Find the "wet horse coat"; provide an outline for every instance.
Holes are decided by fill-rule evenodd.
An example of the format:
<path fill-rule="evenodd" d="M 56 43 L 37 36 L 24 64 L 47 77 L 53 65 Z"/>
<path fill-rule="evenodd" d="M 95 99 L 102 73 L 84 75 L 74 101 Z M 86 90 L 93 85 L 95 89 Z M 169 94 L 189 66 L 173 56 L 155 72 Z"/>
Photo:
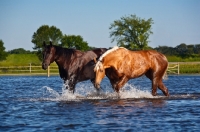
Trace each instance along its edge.
<path fill-rule="evenodd" d="M 157 87 L 162 91 L 164 95 L 169 96 L 168 90 L 165 86 L 162 81 L 162 79 L 166 71 L 168 66 L 168 62 L 165 56 L 162 54 L 158 52 L 151 50 L 135 51 L 131 51 L 125 48 L 117 46 L 113 48 L 104 53 L 99 59 L 95 66 L 94 70 L 96 74 L 95 81 L 95 87 L 98 88 L 100 87 L 100 83 L 104 76 L 106 75 L 109 79 L 112 85 L 112 86 L 116 92 L 119 92 L 120 88 L 123 87 L 126 82 L 131 79 L 139 77 L 143 75 L 144 75 L 152 81 L 152 95 L 156 96 L 157 92 Z"/>
<path fill-rule="evenodd" d="M 58 66 L 59 70 L 60 77 L 63 79 L 65 84 L 66 84 L 66 88 L 73 92 L 74 92 L 75 88 L 75 85 L 79 82 L 87 80 L 89 80 L 89 79 L 94 83 L 95 74 L 93 70 L 95 65 L 94 60 L 94 58 L 98 58 L 108 49 L 103 48 L 99 48 L 92 50 L 84 52 L 79 51 L 79 50 L 64 48 L 57 46 L 52 45 L 51 41 L 50 44 L 51 45 L 46 45 L 44 41 L 44 45 L 43 58 L 42 67 L 43 69 L 47 69 L 49 65 L 55 61 Z"/>

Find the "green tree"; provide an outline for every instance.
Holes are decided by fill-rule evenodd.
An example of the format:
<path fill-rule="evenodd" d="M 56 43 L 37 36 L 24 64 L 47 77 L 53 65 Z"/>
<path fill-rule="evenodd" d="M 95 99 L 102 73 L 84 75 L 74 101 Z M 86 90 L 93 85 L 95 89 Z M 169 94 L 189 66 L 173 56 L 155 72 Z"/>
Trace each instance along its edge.
<path fill-rule="evenodd" d="M 200 44 L 196 44 L 194 47 L 194 52 L 195 54 L 199 54 L 200 56 Z"/>
<path fill-rule="evenodd" d="M 5 60 L 8 55 L 6 51 L 5 50 L 4 43 L 1 39 L 0 41 L 0 61 Z"/>
<path fill-rule="evenodd" d="M 83 39 L 79 34 L 78 36 L 74 35 L 64 35 L 61 41 L 61 46 L 67 48 L 71 48 L 79 50 L 85 51 L 90 49 L 90 47 L 89 47 L 87 42 L 83 40 Z"/>
<path fill-rule="evenodd" d="M 188 49 L 188 47 L 185 43 L 181 43 L 181 44 L 175 47 L 177 52 L 177 55 L 181 57 L 182 58 L 186 58 L 191 56 L 192 55 L 192 51 Z"/>
<path fill-rule="evenodd" d="M 177 53 L 175 48 L 166 46 L 159 46 L 153 49 L 158 50 L 156 51 L 160 52 L 166 55 L 176 55 Z"/>
<path fill-rule="evenodd" d="M 36 32 L 35 31 L 32 37 L 32 42 L 34 45 L 33 49 L 37 51 L 37 56 L 40 58 L 38 59 L 42 59 L 42 53 L 41 55 L 43 45 L 43 41 L 47 42 L 52 41 L 53 44 L 55 45 L 59 45 L 61 42 L 61 40 L 63 36 L 61 30 L 54 26 L 49 27 L 48 25 L 42 25 L 42 26 L 38 28 Z"/>
<path fill-rule="evenodd" d="M 110 37 L 114 37 L 112 39 L 112 43 L 113 41 L 117 41 L 117 45 L 120 46 L 122 46 L 131 49 L 138 49 L 142 50 L 148 48 L 148 39 L 151 33 L 152 35 L 153 33 L 151 30 L 151 26 L 153 23 L 153 22 L 152 18 L 147 19 L 149 20 L 142 19 L 138 17 L 135 15 L 131 15 L 127 17 L 121 17 L 121 19 L 120 20 L 116 20 L 110 25 L 109 29 L 111 30 L 110 35 Z"/>

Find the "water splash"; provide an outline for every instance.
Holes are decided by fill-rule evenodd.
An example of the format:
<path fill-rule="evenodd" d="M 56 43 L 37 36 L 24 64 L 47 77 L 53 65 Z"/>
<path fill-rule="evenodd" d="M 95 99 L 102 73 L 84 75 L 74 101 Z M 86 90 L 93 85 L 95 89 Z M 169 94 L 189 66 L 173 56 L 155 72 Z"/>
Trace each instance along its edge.
<path fill-rule="evenodd" d="M 152 96 L 152 95 L 149 91 L 145 90 L 139 90 L 141 89 L 134 86 L 131 86 L 133 85 L 127 83 L 127 85 L 126 83 L 124 87 L 123 87 L 121 92 L 120 93 L 119 92 L 120 98 L 124 99 L 131 98 L 154 98 L 154 96 Z"/>
<path fill-rule="evenodd" d="M 45 89 L 45 93 L 44 91 L 43 96 L 47 96 L 48 93 L 49 97 L 55 98 L 54 97 L 56 98 L 60 96 L 58 92 L 55 91 L 51 88 L 47 86 L 45 86 L 41 88 Z"/>
<path fill-rule="evenodd" d="M 145 89 L 152 89 L 143 87 L 141 88 L 137 86 L 137 87 L 132 84 L 127 83 L 120 91 L 119 94 L 115 92 L 114 91 L 109 83 L 110 82 L 105 82 L 101 85 L 102 89 L 98 90 L 96 90 L 92 84 L 93 83 L 84 82 L 82 83 L 78 83 L 76 87 L 76 90 L 74 94 L 70 92 L 70 91 L 66 89 L 66 85 L 64 84 L 60 87 L 63 89 L 59 92 L 53 88 L 46 86 L 43 87 L 39 89 L 37 93 L 37 97 L 29 99 L 25 98 L 21 98 L 18 100 L 24 100 L 24 101 L 28 100 L 33 101 L 73 101 L 92 100 L 101 100 L 126 99 L 162 99 L 178 99 L 182 98 L 186 99 L 189 98 L 193 98 L 195 99 L 200 97 L 200 94 L 197 95 L 189 94 L 170 95 L 170 97 L 165 97 L 164 95 L 152 96 L 151 92 Z"/>
<path fill-rule="evenodd" d="M 127 83 L 122 89 L 119 94 L 113 91 L 113 89 L 109 86 L 111 85 L 103 85 L 102 89 L 100 90 L 96 90 L 91 83 L 81 83 L 77 85 L 76 90 L 74 94 L 72 93 L 67 89 L 65 84 L 64 83 L 62 87 L 62 91 L 60 94 L 51 88 L 46 86 L 43 87 L 45 90 L 43 94 L 43 98 L 44 100 L 59 101 L 76 101 L 85 100 L 104 99 L 117 99 L 138 98 L 154 98 L 149 91 L 147 91 L 141 90 L 132 85 Z"/>

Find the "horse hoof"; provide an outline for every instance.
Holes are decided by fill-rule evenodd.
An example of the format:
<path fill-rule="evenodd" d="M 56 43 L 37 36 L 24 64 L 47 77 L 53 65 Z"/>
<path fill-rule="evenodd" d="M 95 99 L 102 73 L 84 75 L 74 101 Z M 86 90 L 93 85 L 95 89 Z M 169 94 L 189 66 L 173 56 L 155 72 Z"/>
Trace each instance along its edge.
<path fill-rule="evenodd" d="M 158 94 L 156 93 L 152 93 L 153 96 L 156 96 Z"/>
<path fill-rule="evenodd" d="M 166 93 L 165 96 L 169 97 L 170 96 L 169 93 Z"/>

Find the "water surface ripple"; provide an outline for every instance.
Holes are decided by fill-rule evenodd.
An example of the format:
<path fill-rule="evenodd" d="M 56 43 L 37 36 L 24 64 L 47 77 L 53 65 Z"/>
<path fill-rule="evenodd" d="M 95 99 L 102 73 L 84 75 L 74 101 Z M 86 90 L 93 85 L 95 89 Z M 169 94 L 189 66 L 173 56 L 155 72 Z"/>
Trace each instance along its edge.
<path fill-rule="evenodd" d="M 151 82 L 144 77 L 131 80 L 125 85 L 119 95 L 113 91 L 107 78 L 104 79 L 101 85 L 102 90 L 98 93 L 89 81 L 78 83 L 75 94 L 69 94 L 67 90 L 64 89 L 63 81 L 57 76 L 48 77 L 42 76 L 4 76 L 0 77 L 0 131 L 22 131 L 26 132 L 45 131 L 112 131 L 190 131 L 200 131 L 200 88 L 199 84 L 200 80 L 200 76 L 194 76 L 170 76 L 164 82 L 168 88 L 170 93 L 170 97 L 165 97 L 159 89 L 158 92 L 158 96 L 154 97 L 151 94 Z"/>

